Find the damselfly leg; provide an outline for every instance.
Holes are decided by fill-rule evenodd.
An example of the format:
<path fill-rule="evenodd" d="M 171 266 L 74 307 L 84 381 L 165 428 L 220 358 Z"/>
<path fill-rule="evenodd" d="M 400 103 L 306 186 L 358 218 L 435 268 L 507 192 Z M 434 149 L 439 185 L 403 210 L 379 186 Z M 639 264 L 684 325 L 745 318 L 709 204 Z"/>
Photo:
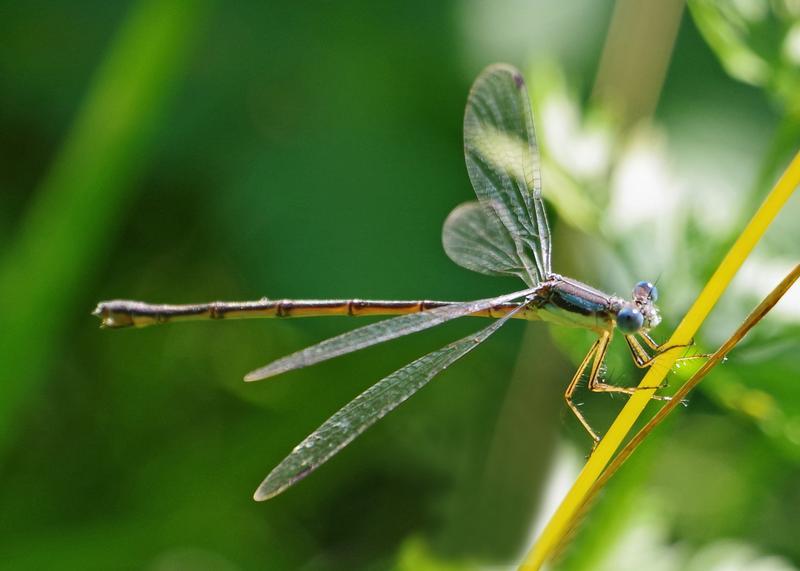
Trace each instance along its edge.
<path fill-rule="evenodd" d="M 692 347 L 693 343 L 673 345 L 658 344 L 647 332 L 641 331 L 634 335 L 626 335 L 625 339 L 630 349 L 635 365 L 640 368 L 648 368 L 656 358 L 662 354 L 672 350 Z M 701 354 L 687 355 L 679 357 L 676 361 L 682 361 L 707 358 L 711 355 L 703 353 Z M 636 337 L 636 335 L 640 336 L 644 342 L 650 349 L 654 351 L 653 355 L 648 354 Z"/>
<path fill-rule="evenodd" d="M 601 369 L 607 353 L 613 334 L 609 332 L 603 332 L 594 343 L 582 361 L 564 393 L 564 397 L 567 404 L 591 438 L 596 446 L 600 439 L 598 434 L 589 423 L 574 401 L 573 397 L 578 385 L 586 370 L 591 365 L 587 382 L 587 387 L 591 392 L 633 394 L 642 388 L 638 387 L 626 387 L 609 384 L 601 380 Z M 650 366 L 657 357 L 668 351 L 689 347 L 693 344 L 668 346 L 660 345 L 645 332 L 639 332 L 646 344 L 655 352 L 652 356 L 647 353 L 634 335 L 625 335 L 633 360 L 637 367 L 644 368 Z M 681 357 L 676 361 L 704 358 L 708 358 L 707 353 Z M 650 397 L 654 400 L 665 401 L 673 400 L 671 396 L 654 394 Z"/>

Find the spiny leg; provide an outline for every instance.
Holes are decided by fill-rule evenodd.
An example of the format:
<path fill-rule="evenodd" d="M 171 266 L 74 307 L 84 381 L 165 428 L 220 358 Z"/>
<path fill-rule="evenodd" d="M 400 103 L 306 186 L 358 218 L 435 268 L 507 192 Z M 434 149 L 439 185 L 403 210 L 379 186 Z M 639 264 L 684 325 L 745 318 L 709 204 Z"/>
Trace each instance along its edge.
<path fill-rule="evenodd" d="M 587 386 L 592 392 L 600 392 L 619 393 L 631 395 L 640 390 L 645 390 L 639 387 L 622 387 L 610 384 L 600 381 L 600 368 L 603 362 L 612 338 L 612 333 L 604 333 L 598 341 L 598 347 L 595 354 L 595 358 Z M 671 400 L 671 397 L 663 395 L 652 395 L 651 398 L 655 400 L 667 401 Z M 634 339 L 633 341 L 639 349 L 646 355 L 641 347 Z M 633 336 L 626 336 L 626 339 Z"/>
<path fill-rule="evenodd" d="M 600 438 L 590 425 L 573 401 L 573 396 L 575 391 L 584 371 L 592 361 L 592 359 L 596 352 L 602 339 L 602 336 L 593 344 L 581 363 L 569 384 L 564 394 L 564 398 L 567 404 L 587 432 L 593 440 L 593 446 L 596 446 Z"/>
<path fill-rule="evenodd" d="M 634 335 L 626 335 L 625 339 L 628 345 L 634 361 L 635 365 L 640 368 L 648 368 L 656 358 L 665 352 L 677 349 L 690 347 L 693 343 L 667 346 L 660 345 L 645 332 L 640 332 L 639 334 L 648 346 L 655 352 L 651 357 Z M 706 358 L 710 357 L 710 354 L 698 354 L 680 357 L 676 361 L 682 361 Z"/>
<path fill-rule="evenodd" d="M 600 438 L 574 403 L 573 396 L 579 382 L 584 372 L 591 362 L 591 367 L 587 387 L 594 392 L 612 392 L 630 395 L 641 389 L 637 387 L 622 387 L 605 383 L 599 380 L 600 370 L 605 358 L 612 336 L 610 332 L 604 332 L 591 347 L 568 386 L 564 394 L 565 401 L 594 442 L 594 447 L 599 442 Z M 625 336 L 634 358 L 637 363 L 637 356 L 641 356 L 646 366 L 653 361 L 654 357 L 650 357 L 633 336 Z M 657 400 L 671 400 L 670 396 L 654 395 L 650 398 Z M 655 346 L 659 347 L 651 337 L 647 336 L 649 346 L 651 341 Z M 663 350 L 669 350 L 680 346 L 673 346 Z"/>
<path fill-rule="evenodd" d="M 647 331 L 641 331 L 637 333 L 651 349 L 657 353 L 660 353 L 677 348 L 687 348 L 694 345 L 694 338 L 689 343 L 683 344 L 678 344 L 669 346 L 665 346 L 665 344 L 660 344 L 651 337 Z"/>
<path fill-rule="evenodd" d="M 688 344 L 680 344 L 667 347 L 664 347 L 664 344 L 659 345 L 647 332 L 643 331 L 639 333 L 639 334 L 648 346 L 656 352 L 656 356 L 668 350 L 676 348 L 686 348 L 694 346 L 694 338 Z M 714 353 L 699 353 L 691 355 L 679 357 L 676 361 L 677 362 L 699 359 L 709 359 Z"/>
<path fill-rule="evenodd" d="M 641 331 L 639 334 L 645 342 L 652 350 L 657 352 L 661 350 L 662 345 L 657 343 L 647 332 Z"/>
<path fill-rule="evenodd" d="M 646 344 L 656 352 L 654 356 L 650 356 L 641 345 L 634 335 L 626 335 L 625 338 L 631 352 L 633 360 L 637 367 L 642 368 L 649 367 L 658 356 L 667 351 L 691 346 L 691 344 L 683 345 L 675 345 L 667 347 L 660 345 L 645 332 L 638 333 L 644 340 Z M 697 359 L 708 358 L 711 354 L 698 354 L 694 355 L 679 357 L 675 362 Z M 664 395 L 652 395 L 653 400 L 670 401 L 671 397 Z M 664 388 L 668 384 L 665 379 L 658 387 L 658 389 Z"/>
<path fill-rule="evenodd" d="M 599 442 L 600 438 L 573 402 L 572 397 L 583 373 L 591 362 L 591 367 L 587 386 L 593 392 L 612 392 L 632 394 L 638 389 L 634 387 L 620 387 L 604 383 L 599 381 L 600 370 L 603 363 L 612 337 L 610 333 L 604 332 L 592 346 L 576 372 L 565 393 L 565 400 L 585 429 L 593 439 L 593 449 Z"/>
<path fill-rule="evenodd" d="M 625 335 L 624 337 L 632 356 L 634 362 L 637 367 L 642 368 L 649 366 L 653 359 L 645 350 L 634 335 Z"/>
<path fill-rule="evenodd" d="M 604 360 L 612 337 L 611 333 L 606 332 L 602 334 L 599 340 L 587 386 L 592 392 L 609 392 L 629 394 L 633 394 L 637 389 L 636 387 L 622 387 L 610 384 L 600 381 L 600 372 L 601 366 Z"/>

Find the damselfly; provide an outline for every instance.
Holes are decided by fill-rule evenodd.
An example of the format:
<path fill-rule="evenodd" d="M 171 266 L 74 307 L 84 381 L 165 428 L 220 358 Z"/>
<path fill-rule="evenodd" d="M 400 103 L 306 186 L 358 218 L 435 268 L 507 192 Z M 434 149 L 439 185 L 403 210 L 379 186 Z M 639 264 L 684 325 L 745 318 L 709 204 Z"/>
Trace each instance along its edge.
<path fill-rule="evenodd" d="M 246 375 L 245 381 L 257 381 L 416 332 L 465 316 L 493 317 L 495 322 L 476 333 L 423 356 L 381 380 L 347 404 L 298 445 L 264 480 L 255 493 L 256 500 L 272 498 L 310 473 L 430 381 L 438 373 L 482 343 L 510 318 L 538 320 L 591 330 L 599 335 L 566 388 L 563 398 L 596 444 L 600 438 L 573 401 L 575 389 L 587 370 L 589 390 L 631 394 L 637 389 L 606 384 L 601 377 L 601 366 L 616 328 L 625 338 L 637 367 L 647 367 L 663 349 L 647 332 L 659 323 L 656 286 L 644 281 L 635 284 L 630 301 L 604 293 L 585 284 L 551 272 L 551 237 L 541 193 L 540 160 L 527 90 L 521 74 L 512 66 L 499 64 L 485 69 L 474 83 L 468 98 L 464 121 L 464 146 L 467 169 L 478 200 L 460 205 L 445 220 L 442 243 L 448 256 L 460 266 L 485 274 L 518 276 L 525 284 L 525 289 L 501 296 L 469 302 L 345 300 L 263 300 L 248 302 L 217 302 L 195 305 L 158 305 L 122 300 L 101 302 L 94 313 L 101 318 L 103 327 L 118 328 L 187 320 L 338 315 L 400 315 L 392 319 L 373 323 L 324 341 L 273 362 Z"/>

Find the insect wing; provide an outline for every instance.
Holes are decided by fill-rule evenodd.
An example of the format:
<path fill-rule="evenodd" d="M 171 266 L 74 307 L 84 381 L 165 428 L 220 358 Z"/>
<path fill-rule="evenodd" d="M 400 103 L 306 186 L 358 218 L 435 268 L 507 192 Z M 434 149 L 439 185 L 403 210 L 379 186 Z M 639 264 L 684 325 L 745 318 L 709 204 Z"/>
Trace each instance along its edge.
<path fill-rule="evenodd" d="M 249 373 L 245 377 L 246 382 L 260 380 L 288 371 L 305 367 L 322 361 L 429 328 L 453 319 L 475 313 L 503 303 L 509 302 L 530 294 L 533 290 L 524 290 L 494 298 L 454 304 L 425 311 L 401 316 L 367 325 L 326 340 L 280 359 Z"/>
<path fill-rule="evenodd" d="M 379 381 L 342 408 L 299 444 L 265 479 L 254 494 L 256 501 L 266 500 L 277 495 L 306 476 L 329 459 L 371 426 L 413 395 L 439 373 L 480 344 L 525 305 L 521 306 L 477 333 L 464 338 L 418 359 Z"/>
<path fill-rule="evenodd" d="M 524 81 L 519 71 L 507 64 L 492 65 L 482 72 L 473 85 L 469 95 L 464 118 L 464 141 L 467 170 L 478 199 L 489 215 L 494 215 L 515 244 L 515 257 L 527 274 L 529 286 L 542 282 L 549 278 L 551 245 L 550 232 L 541 195 L 540 162 L 530 103 Z"/>
<path fill-rule="evenodd" d="M 446 253 L 455 263 L 470 270 L 490 275 L 514 275 L 529 283 L 528 274 L 517 256 L 515 243 L 507 231 L 493 214 L 486 211 L 478 202 L 473 201 L 462 204 L 453 210 L 446 220 L 443 228 L 442 241 Z"/>

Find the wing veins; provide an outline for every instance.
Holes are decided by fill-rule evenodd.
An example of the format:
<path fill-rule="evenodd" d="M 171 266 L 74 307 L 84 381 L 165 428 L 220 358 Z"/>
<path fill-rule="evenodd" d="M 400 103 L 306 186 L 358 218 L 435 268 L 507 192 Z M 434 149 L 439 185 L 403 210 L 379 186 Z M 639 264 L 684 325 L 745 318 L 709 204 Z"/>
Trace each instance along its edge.
<path fill-rule="evenodd" d="M 380 343 L 426 329 L 456 318 L 487 309 L 493 306 L 514 300 L 532 293 L 532 288 L 493 298 L 455 304 L 416 313 L 404 315 L 370 324 L 328 339 L 282 358 L 249 373 L 245 377 L 246 382 L 260 380 L 288 371 L 309 366 L 325 360 L 352 352 Z"/>
<path fill-rule="evenodd" d="M 294 448 L 292 452 L 272 470 L 255 492 L 254 498 L 259 501 L 274 497 L 309 474 L 332 457 L 375 423 L 408 399 L 439 373 L 483 342 L 517 312 L 524 308 L 524 304 L 475 334 L 468 336 L 421 357 L 382 379 L 356 397 L 332 416 Z"/>
<path fill-rule="evenodd" d="M 473 85 L 468 99 L 464 122 L 465 157 L 470 178 L 480 202 L 494 213 L 498 220 L 507 230 L 516 247 L 515 257 L 519 259 L 519 264 L 528 272 L 534 284 L 549 279 L 551 246 L 548 223 L 541 196 L 541 173 L 538 149 L 529 98 L 522 77 L 515 68 L 505 65 L 495 65 L 484 70 Z"/>

